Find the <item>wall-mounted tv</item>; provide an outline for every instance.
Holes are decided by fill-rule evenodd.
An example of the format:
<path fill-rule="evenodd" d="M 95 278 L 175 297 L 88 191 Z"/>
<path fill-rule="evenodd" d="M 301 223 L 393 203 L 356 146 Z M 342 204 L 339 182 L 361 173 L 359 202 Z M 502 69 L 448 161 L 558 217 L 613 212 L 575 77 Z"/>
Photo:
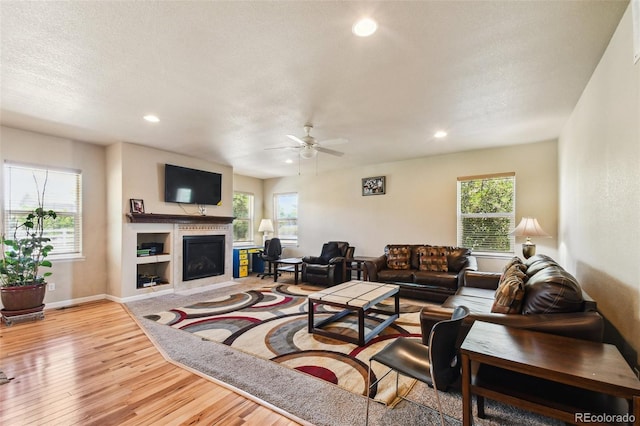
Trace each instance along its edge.
<path fill-rule="evenodd" d="M 222 174 L 211 172 L 187 168 L 169 164 L 165 164 L 165 202 L 206 205 L 218 205 L 221 200 L 221 186 Z"/>

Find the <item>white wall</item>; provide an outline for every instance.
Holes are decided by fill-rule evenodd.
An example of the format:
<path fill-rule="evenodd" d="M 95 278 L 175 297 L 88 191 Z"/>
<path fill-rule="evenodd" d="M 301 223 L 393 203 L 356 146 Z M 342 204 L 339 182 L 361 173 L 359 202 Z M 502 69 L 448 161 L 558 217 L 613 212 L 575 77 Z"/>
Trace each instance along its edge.
<path fill-rule="evenodd" d="M 265 181 L 265 217 L 273 217 L 272 193 L 299 192 L 299 247 L 285 249 L 285 256 L 319 254 L 323 242 L 330 240 L 346 240 L 356 247 L 356 255 L 377 256 L 383 253 L 384 245 L 392 243 L 425 243 L 439 245 L 456 245 L 457 177 L 506 172 L 516 172 L 516 221 L 523 216 L 536 216 L 542 226 L 553 238 L 535 240 L 539 253 L 545 253 L 553 257 L 557 256 L 557 141 L 542 142 L 503 148 L 479 150 L 362 167 L 324 174 L 269 179 Z M 386 175 L 386 195 L 361 196 L 361 178 Z M 479 259 L 482 270 L 500 270 L 504 260 Z M 516 254 L 521 255 L 519 239 Z"/>
<path fill-rule="evenodd" d="M 56 284 L 56 291 L 47 291 L 45 299 L 46 304 L 70 300 L 78 300 L 104 294 L 106 290 L 107 276 L 107 240 L 105 231 L 106 225 L 106 194 L 105 151 L 104 147 L 6 127 L 0 127 L 0 137 L 2 141 L 1 160 L 13 161 L 54 167 L 78 169 L 82 171 L 83 251 L 84 258 L 79 260 L 53 260 L 52 276 L 47 280 Z M 4 191 L 0 191 L 2 201 L 0 205 L 4 206 Z"/>
<path fill-rule="evenodd" d="M 590 295 L 595 298 L 602 313 L 634 347 L 636 351 L 640 351 L 640 256 L 637 251 L 640 238 L 640 63 L 633 65 L 632 24 L 630 5 L 610 43 L 563 131 L 559 141 L 560 193 L 560 252 L 563 263 L 573 272 Z"/>

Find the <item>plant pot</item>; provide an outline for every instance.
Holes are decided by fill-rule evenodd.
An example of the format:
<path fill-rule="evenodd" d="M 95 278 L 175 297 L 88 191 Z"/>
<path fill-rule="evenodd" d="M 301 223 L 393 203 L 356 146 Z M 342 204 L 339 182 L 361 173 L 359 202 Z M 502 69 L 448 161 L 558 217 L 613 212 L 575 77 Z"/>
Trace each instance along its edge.
<path fill-rule="evenodd" d="M 0 288 L 0 293 L 2 304 L 4 308 L 3 311 L 18 311 L 31 310 L 40 307 L 44 307 L 43 302 L 46 290 L 46 283 L 41 283 L 28 286 L 8 287 L 4 287 Z"/>

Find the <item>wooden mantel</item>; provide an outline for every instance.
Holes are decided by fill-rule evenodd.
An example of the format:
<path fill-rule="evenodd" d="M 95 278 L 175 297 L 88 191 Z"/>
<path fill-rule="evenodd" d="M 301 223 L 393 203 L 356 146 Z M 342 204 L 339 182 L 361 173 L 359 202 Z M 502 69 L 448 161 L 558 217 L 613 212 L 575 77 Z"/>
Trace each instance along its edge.
<path fill-rule="evenodd" d="M 190 215 L 160 214 L 144 213 L 127 213 L 126 215 L 130 222 L 135 223 L 161 223 L 194 224 L 228 224 L 233 222 L 234 217 L 214 216 Z"/>

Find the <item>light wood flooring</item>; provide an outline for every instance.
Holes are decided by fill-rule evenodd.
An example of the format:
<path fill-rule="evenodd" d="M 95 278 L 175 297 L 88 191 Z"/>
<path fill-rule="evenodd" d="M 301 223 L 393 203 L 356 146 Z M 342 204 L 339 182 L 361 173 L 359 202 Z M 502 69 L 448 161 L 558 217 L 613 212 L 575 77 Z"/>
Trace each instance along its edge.
<path fill-rule="evenodd" d="M 57 310 L 46 310 L 46 319 L 16 323 L 10 327 L 0 325 L 0 370 L 14 379 L 0 387 L 0 424 L 4 426 L 23 425 L 239 425 L 297 425 L 297 423 L 228 389 L 165 360 L 121 305 L 111 301 L 99 301 Z"/>

